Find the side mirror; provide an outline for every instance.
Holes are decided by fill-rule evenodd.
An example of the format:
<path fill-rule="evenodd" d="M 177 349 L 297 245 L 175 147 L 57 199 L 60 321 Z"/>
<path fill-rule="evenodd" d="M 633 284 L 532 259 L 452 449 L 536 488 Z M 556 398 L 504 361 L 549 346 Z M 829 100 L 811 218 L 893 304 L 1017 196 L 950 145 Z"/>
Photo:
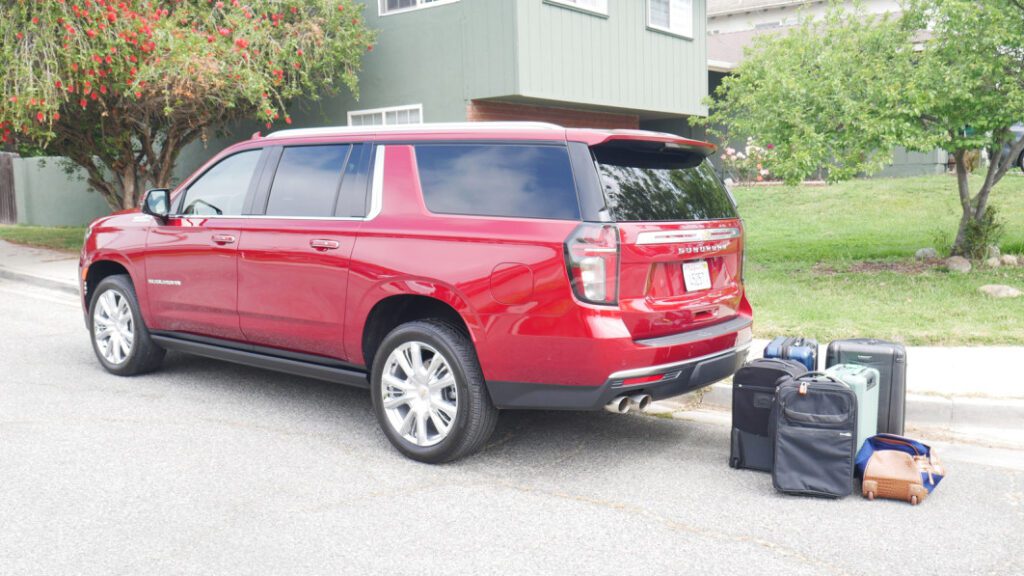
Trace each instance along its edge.
<path fill-rule="evenodd" d="M 148 190 L 144 198 L 141 211 L 146 214 L 156 217 L 162 221 L 166 221 L 170 211 L 170 190 L 161 188 L 159 189 L 152 189 Z"/>

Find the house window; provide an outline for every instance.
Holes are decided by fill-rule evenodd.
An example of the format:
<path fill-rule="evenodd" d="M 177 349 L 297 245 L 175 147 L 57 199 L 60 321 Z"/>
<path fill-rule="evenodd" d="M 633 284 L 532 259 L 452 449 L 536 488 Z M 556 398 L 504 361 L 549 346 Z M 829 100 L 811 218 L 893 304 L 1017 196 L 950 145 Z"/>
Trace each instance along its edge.
<path fill-rule="evenodd" d="M 367 126 L 417 124 L 423 123 L 422 104 L 368 110 L 354 111 L 348 112 L 348 126 Z"/>
<path fill-rule="evenodd" d="M 693 0 L 648 0 L 648 24 L 651 28 L 690 38 L 693 38 Z"/>
<path fill-rule="evenodd" d="M 379 14 L 384 15 L 413 10 L 451 3 L 459 0 L 379 0 Z"/>
<path fill-rule="evenodd" d="M 556 4 L 562 4 L 579 8 L 580 9 L 605 15 L 608 13 L 607 0 L 547 0 L 548 2 Z"/>

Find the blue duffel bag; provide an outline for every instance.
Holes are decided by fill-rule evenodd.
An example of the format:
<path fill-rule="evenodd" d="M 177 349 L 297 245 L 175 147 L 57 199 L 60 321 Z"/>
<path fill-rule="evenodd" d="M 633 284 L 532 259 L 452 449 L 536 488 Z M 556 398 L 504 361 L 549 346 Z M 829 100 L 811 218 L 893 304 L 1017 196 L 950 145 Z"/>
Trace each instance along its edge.
<path fill-rule="evenodd" d="M 931 447 L 916 440 L 892 434 L 878 434 L 867 439 L 864 443 L 857 455 L 855 463 L 856 476 L 863 480 L 865 472 L 872 457 L 876 452 L 893 450 L 903 452 L 912 458 L 920 471 L 921 483 L 929 494 L 935 489 L 944 476 L 944 469 L 936 456 L 933 455 Z"/>

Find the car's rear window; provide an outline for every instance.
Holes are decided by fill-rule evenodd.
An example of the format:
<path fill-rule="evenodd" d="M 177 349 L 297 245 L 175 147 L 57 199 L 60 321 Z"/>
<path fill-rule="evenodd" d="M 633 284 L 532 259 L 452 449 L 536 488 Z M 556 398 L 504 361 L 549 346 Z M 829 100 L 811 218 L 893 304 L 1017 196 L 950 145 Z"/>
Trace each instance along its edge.
<path fill-rule="evenodd" d="M 710 164 L 701 155 L 684 151 L 667 151 L 651 148 L 637 148 L 604 145 L 592 148 L 600 176 L 606 206 L 612 221 L 686 221 L 737 218 L 737 213 L 730 195 Z"/>
<path fill-rule="evenodd" d="M 416 157 L 424 199 L 427 207 L 432 213 L 528 218 L 578 220 L 581 215 L 567 149 L 557 145 L 481 144 L 423 144 L 416 146 Z"/>

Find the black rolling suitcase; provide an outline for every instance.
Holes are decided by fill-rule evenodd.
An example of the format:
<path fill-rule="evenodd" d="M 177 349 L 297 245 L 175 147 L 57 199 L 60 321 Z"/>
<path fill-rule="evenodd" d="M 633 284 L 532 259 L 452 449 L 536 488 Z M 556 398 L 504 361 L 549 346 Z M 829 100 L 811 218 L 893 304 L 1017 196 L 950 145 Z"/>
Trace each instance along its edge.
<path fill-rule="evenodd" d="M 857 428 L 857 399 L 852 389 L 832 377 L 817 373 L 810 373 L 779 384 L 772 412 L 772 427 L 774 438 L 773 484 L 777 490 L 789 494 L 837 498 L 849 495 L 853 489 Z"/>
<path fill-rule="evenodd" d="M 849 339 L 833 341 L 828 345 L 826 357 L 826 368 L 838 364 L 853 364 L 871 367 L 879 370 L 879 393 L 877 433 L 904 434 L 906 383 L 906 348 L 901 344 L 873 339 Z"/>
<path fill-rule="evenodd" d="M 783 382 L 806 373 L 806 367 L 798 361 L 790 360 L 761 358 L 747 363 L 736 372 L 733 378 L 731 446 L 729 463 L 731 467 L 771 472 L 773 459 L 770 426 L 771 407 L 774 402 L 776 387 Z"/>

